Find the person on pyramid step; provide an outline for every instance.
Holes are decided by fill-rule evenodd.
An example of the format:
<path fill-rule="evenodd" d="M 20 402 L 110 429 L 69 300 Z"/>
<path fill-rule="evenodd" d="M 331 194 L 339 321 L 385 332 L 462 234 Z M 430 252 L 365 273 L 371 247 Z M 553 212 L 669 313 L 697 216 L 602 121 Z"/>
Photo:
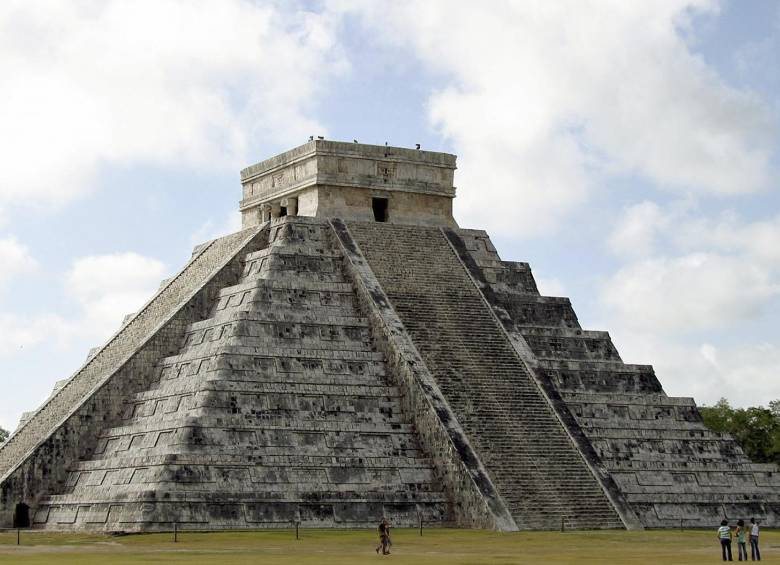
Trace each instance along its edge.
<path fill-rule="evenodd" d="M 731 545 L 732 543 L 732 533 L 731 529 L 728 525 L 728 521 L 723 519 L 717 533 L 721 545 L 722 553 L 722 561 L 733 561 Z"/>

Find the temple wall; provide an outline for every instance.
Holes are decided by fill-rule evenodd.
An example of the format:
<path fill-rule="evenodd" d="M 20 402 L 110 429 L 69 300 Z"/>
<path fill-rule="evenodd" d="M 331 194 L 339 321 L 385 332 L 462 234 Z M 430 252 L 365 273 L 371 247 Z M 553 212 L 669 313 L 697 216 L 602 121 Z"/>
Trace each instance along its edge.
<path fill-rule="evenodd" d="M 384 198 L 389 200 L 389 223 L 399 223 L 456 226 L 452 216 L 452 200 L 455 195 L 454 181 L 455 155 L 391 147 L 314 140 L 297 148 L 242 170 L 243 198 L 240 205 L 243 225 L 247 227 L 266 220 L 265 214 L 279 205 L 283 206 L 286 199 L 297 199 L 297 215 L 327 218 L 334 217 L 365 221 L 373 221 L 372 198 Z"/>
<path fill-rule="evenodd" d="M 452 215 L 452 199 L 440 196 L 414 193 L 383 191 L 378 189 L 368 191 L 364 189 L 322 186 L 318 188 L 316 216 L 324 218 L 340 218 L 361 221 L 374 221 L 372 206 L 372 198 L 388 198 L 388 223 L 434 225 L 457 227 Z"/>

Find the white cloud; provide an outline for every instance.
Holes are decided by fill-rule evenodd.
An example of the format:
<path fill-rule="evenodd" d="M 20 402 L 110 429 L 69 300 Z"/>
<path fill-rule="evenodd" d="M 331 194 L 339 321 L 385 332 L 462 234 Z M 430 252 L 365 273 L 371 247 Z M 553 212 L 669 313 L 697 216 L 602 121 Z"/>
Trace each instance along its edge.
<path fill-rule="evenodd" d="M 653 251 L 659 231 L 669 226 L 669 217 L 663 214 L 661 208 L 653 202 L 645 201 L 625 209 L 616 226 L 608 240 L 608 244 L 612 251 L 620 255 L 637 256 L 649 256 Z"/>
<path fill-rule="evenodd" d="M 705 341 L 688 344 L 661 338 L 656 334 L 617 329 L 611 333 L 623 359 L 629 362 L 653 364 L 657 375 L 661 381 L 667 394 L 674 396 L 693 396 L 699 404 L 712 404 L 722 397 L 728 398 L 734 405 L 743 406 L 762 404 L 766 406 L 770 400 L 780 399 L 780 345 L 765 342 L 749 343 L 738 342 L 725 346 L 717 346 Z"/>
<path fill-rule="evenodd" d="M 150 163 L 234 168 L 245 164 L 248 145 L 271 134 L 275 143 L 291 144 L 303 141 L 309 133 L 325 131 L 312 115 L 318 89 L 347 66 L 337 45 L 331 17 L 303 11 L 297 4 L 259 3 L 241 0 L 205 1 L 161 0 L 132 2 L 93 0 L 78 2 L 8 0 L 0 4 L 0 152 L 4 160 L 0 172 L 0 202 L 63 202 L 88 189 L 97 168 L 104 164 Z"/>
<path fill-rule="evenodd" d="M 7 357 L 21 352 L 25 348 L 29 348 L 53 340 L 58 346 L 62 346 L 77 328 L 71 323 L 56 314 L 51 314 L 33 317 L 22 317 L 12 314 L 0 313 L 0 358 Z"/>
<path fill-rule="evenodd" d="M 780 287 L 765 269 L 757 265 L 747 264 L 736 258 L 714 254 L 698 253 L 672 258 L 655 258 L 634 262 L 621 269 L 607 281 L 602 290 L 602 301 L 621 322 L 632 328 L 644 330 L 690 332 L 727 326 L 737 321 L 756 317 L 770 300 L 780 294 Z"/>
<path fill-rule="evenodd" d="M 452 141 L 461 160 L 457 183 L 464 188 L 455 203 L 459 216 L 476 225 L 489 225 L 492 231 L 508 234 L 535 234 L 555 227 L 585 200 L 589 189 L 607 173 L 637 173 L 670 190 L 697 191 L 713 194 L 738 194 L 765 188 L 769 174 L 771 119 L 760 101 L 748 93 L 729 88 L 686 44 L 682 33 L 691 33 L 689 18 L 693 11 L 716 14 L 715 0 L 669 0 L 649 3 L 617 1 L 497 2 L 407 1 L 384 3 L 344 0 L 339 7 L 359 13 L 375 35 L 393 45 L 405 47 L 437 72 L 448 85 L 429 99 L 432 124 Z"/>
<path fill-rule="evenodd" d="M 766 335 L 770 342 L 748 341 L 733 330 L 739 322 L 758 318 L 776 305 L 780 294 L 780 216 L 746 221 L 733 212 L 725 212 L 713 218 L 702 214 L 689 200 L 661 206 L 651 202 L 644 202 L 627 208 L 608 240 L 611 250 L 628 258 L 628 263 L 606 280 L 601 291 L 601 300 L 608 318 L 601 326 L 608 327 L 626 362 L 652 363 L 668 394 L 696 397 L 699 402 L 712 403 L 724 396 L 737 405 L 756 405 L 780 397 L 780 381 L 777 368 L 780 364 L 780 346 L 771 334 Z"/>
<path fill-rule="evenodd" d="M 559 297 L 566 296 L 566 291 L 562 282 L 557 278 L 536 277 L 535 278 L 538 289 L 543 296 L 557 296 Z"/>
<path fill-rule="evenodd" d="M 733 212 L 726 211 L 714 218 L 704 215 L 689 201 L 675 202 L 663 207 L 648 201 L 626 208 L 608 239 L 608 245 L 612 251 L 627 258 L 629 262 L 605 280 L 601 295 L 602 301 L 615 317 L 615 322 L 642 331 L 696 331 L 727 327 L 734 323 L 759 316 L 780 293 L 780 216 L 746 221 Z"/>
<path fill-rule="evenodd" d="M 191 235 L 190 240 L 193 245 L 197 245 L 241 230 L 241 214 L 238 210 L 229 213 L 226 217 L 220 220 L 208 219 Z"/>
<path fill-rule="evenodd" d="M 27 247 L 19 242 L 13 237 L 7 237 L 0 240 L 0 285 L 6 283 L 14 277 L 18 275 L 29 273 L 35 270 L 38 266 L 37 262 L 31 255 Z"/>
<path fill-rule="evenodd" d="M 78 324 L 84 334 L 102 338 L 106 338 L 118 329 L 125 315 L 133 313 L 152 297 L 165 275 L 165 267 L 160 261 L 129 252 L 87 257 L 76 260 L 66 276 L 65 288 L 82 307 L 83 315 Z"/>
<path fill-rule="evenodd" d="M 740 257 L 746 261 L 755 262 L 772 271 L 780 271 L 780 214 L 764 219 L 757 218 L 746 220 L 733 211 L 727 210 L 713 218 L 698 211 L 690 200 L 671 203 L 663 207 L 651 201 L 646 201 L 626 207 L 614 227 L 607 241 L 608 247 L 617 254 L 632 257 L 647 257 L 658 253 L 660 249 L 688 252 L 708 252 L 725 253 Z"/>
<path fill-rule="evenodd" d="M 675 221 L 680 228 L 674 232 L 674 243 L 681 248 L 715 248 L 741 255 L 748 259 L 759 262 L 769 268 L 780 270 L 780 215 L 768 219 L 748 221 L 743 220 L 733 213 L 727 212 L 716 220 L 703 217 L 677 217 Z"/>
<path fill-rule="evenodd" d="M 8 378 L 17 373 L 27 376 L 30 380 L 20 389 L 13 403 L 0 404 L 0 416 L 7 427 L 18 421 L 20 411 L 34 409 L 49 392 L 55 380 L 66 378 L 82 361 L 91 347 L 99 346 L 118 330 L 125 315 L 135 312 L 153 296 L 165 274 L 164 265 L 159 261 L 133 252 L 85 257 L 75 260 L 68 271 L 60 280 L 71 304 L 76 306 L 76 314 L 70 315 L 54 312 L 22 316 L 0 311 L 0 358 L 7 367 L 5 373 Z M 43 359 L 65 359 L 66 368 L 58 364 L 47 366 Z M 79 352 L 75 358 L 67 352 Z M 42 367 L 45 372 L 38 374 Z"/>
<path fill-rule="evenodd" d="M 0 357 L 13 355 L 22 349 L 50 343 L 59 348 L 90 343 L 84 351 L 109 337 L 118 330 L 125 316 L 135 312 L 153 296 L 165 274 L 165 266 L 159 261 L 133 252 L 85 257 L 75 260 L 62 280 L 66 295 L 78 307 L 75 316 L 67 316 L 54 312 L 41 315 L 22 316 L 0 311 Z"/>

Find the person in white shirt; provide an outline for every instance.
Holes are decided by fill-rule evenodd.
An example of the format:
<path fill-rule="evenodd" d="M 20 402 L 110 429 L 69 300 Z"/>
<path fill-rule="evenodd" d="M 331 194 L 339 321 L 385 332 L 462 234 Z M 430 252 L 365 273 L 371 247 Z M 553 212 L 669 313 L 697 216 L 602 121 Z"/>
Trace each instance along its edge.
<path fill-rule="evenodd" d="M 760 561 L 761 559 L 759 547 L 759 526 L 754 517 L 750 519 L 751 524 L 750 541 L 751 553 L 751 560 L 756 560 Z"/>
<path fill-rule="evenodd" d="M 723 561 L 733 561 L 731 548 L 732 536 L 731 529 L 728 525 L 728 521 L 724 519 L 721 523 L 721 527 L 718 530 L 718 538 L 720 542 L 722 550 L 722 557 Z"/>

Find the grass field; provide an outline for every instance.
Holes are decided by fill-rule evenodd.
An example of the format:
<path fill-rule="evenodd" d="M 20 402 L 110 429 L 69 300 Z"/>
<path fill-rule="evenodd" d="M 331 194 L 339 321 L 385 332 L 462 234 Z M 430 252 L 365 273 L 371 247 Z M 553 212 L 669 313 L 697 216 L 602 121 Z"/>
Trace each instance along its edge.
<path fill-rule="evenodd" d="M 720 550 L 714 531 L 690 531 L 523 533 L 502 534 L 493 532 L 437 529 L 425 530 L 421 538 L 417 530 L 393 530 L 393 554 L 386 557 L 375 555 L 376 535 L 371 531 L 301 530 L 301 540 L 296 541 L 294 531 L 198 533 L 180 533 L 178 543 L 173 543 L 172 534 L 151 534 L 116 537 L 94 535 L 21 532 L 22 545 L 16 546 L 16 532 L 0 532 L 0 563 L 31 564 L 124 564 L 128 563 L 203 564 L 320 564 L 349 565 L 388 561 L 401 564 L 450 565 L 496 565 L 522 563 L 564 564 L 713 563 L 720 561 Z M 775 556 L 780 553 L 780 531 L 764 531 L 761 536 L 764 562 L 779 562 Z"/>

